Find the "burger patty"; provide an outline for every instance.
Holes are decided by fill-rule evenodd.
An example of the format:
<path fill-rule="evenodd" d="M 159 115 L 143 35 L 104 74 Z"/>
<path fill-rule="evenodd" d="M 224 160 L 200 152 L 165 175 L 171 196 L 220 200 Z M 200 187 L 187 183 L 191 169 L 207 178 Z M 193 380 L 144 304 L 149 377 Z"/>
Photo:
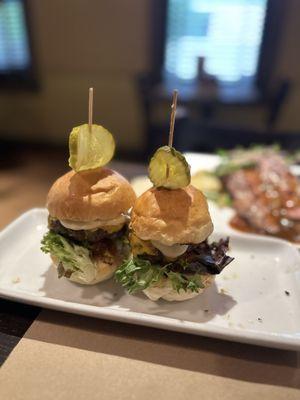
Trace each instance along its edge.
<path fill-rule="evenodd" d="M 69 229 L 63 226 L 60 221 L 49 216 L 48 221 L 48 226 L 49 230 L 53 232 L 61 235 L 73 243 L 86 247 L 90 251 L 90 255 L 93 257 L 101 256 L 107 252 L 114 256 L 118 251 L 127 252 L 127 246 L 125 246 L 125 242 L 121 243 L 121 240 L 126 237 L 127 231 L 127 225 L 124 225 L 120 231 L 112 233 L 109 233 L 102 229 L 92 230 L 75 230 Z"/>
<path fill-rule="evenodd" d="M 100 241 L 91 243 L 92 242 L 86 243 L 86 246 L 89 250 L 92 257 L 103 256 L 103 254 L 107 252 L 113 256 L 114 256 L 118 253 L 123 252 L 121 253 L 126 253 L 128 246 L 125 247 L 125 243 L 117 243 L 117 241 L 113 239 L 109 238 L 105 238 Z"/>
<path fill-rule="evenodd" d="M 48 221 L 48 229 L 67 238 L 74 240 L 78 242 L 88 242 L 89 244 L 101 242 L 104 239 L 108 239 L 112 240 L 115 239 L 120 238 L 126 234 L 127 228 L 125 224 L 121 230 L 113 233 L 109 233 L 104 230 L 100 228 L 95 230 L 74 230 L 67 228 L 62 225 L 58 219 L 53 218 L 49 216 Z"/>
<path fill-rule="evenodd" d="M 210 244 L 206 240 L 198 244 L 190 244 L 186 252 L 175 260 L 170 262 L 167 261 L 161 252 L 155 255 L 144 254 L 140 257 L 148 260 L 154 264 L 166 265 L 169 271 L 179 272 L 207 274 L 208 273 L 213 275 L 218 274 L 234 259 L 226 254 L 229 248 L 229 237 Z"/>

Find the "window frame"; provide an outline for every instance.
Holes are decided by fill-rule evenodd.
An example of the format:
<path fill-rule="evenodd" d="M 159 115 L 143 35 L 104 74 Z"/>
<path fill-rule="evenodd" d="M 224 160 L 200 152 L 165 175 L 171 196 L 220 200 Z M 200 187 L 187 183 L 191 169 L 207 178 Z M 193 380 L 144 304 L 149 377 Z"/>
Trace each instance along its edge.
<path fill-rule="evenodd" d="M 260 47 L 256 74 L 254 75 L 253 84 L 262 94 L 266 93 L 270 88 L 274 67 L 274 63 L 276 59 L 278 49 L 278 45 L 285 8 L 283 0 L 267 0 L 266 13 L 261 43 Z M 153 0 L 152 17 L 153 22 L 152 27 L 153 50 L 152 51 L 152 71 L 163 80 L 165 56 L 165 49 L 167 37 L 167 13 L 169 0 Z M 227 86 L 237 86 L 237 83 L 226 83 Z"/>
<path fill-rule="evenodd" d="M 0 90 L 22 90 L 37 91 L 39 88 L 37 68 L 37 64 L 36 60 L 35 51 L 33 39 L 31 11 L 28 0 L 19 0 L 23 3 L 25 24 L 27 29 L 28 40 L 28 44 L 30 57 L 30 62 L 29 67 L 21 71 L 9 73 L 0 73 Z"/>
<path fill-rule="evenodd" d="M 274 73 L 274 66 L 276 62 L 278 54 L 278 46 L 283 24 L 285 17 L 286 5 L 284 1 L 280 0 L 268 0 L 267 4 L 266 15 L 259 55 L 257 71 L 255 82 L 256 86 L 260 89 L 263 94 L 269 92 Z"/>

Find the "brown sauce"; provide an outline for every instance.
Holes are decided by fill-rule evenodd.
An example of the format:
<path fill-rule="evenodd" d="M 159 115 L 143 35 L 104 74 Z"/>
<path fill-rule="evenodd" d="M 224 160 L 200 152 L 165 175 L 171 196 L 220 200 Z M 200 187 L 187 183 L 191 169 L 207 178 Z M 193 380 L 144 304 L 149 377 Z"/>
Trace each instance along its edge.
<path fill-rule="evenodd" d="M 237 215 L 235 215 L 230 221 L 229 223 L 232 228 L 243 232 L 261 234 L 259 235 L 264 235 L 271 236 L 287 240 L 291 242 L 299 244 L 300 243 L 299 226 L 293 229 L 294 228 L 286 228 L 282 227 L 277 234 L 270 234 L 267 232 L 263 230 L 255 229 L 254 227 L 247 223 L 247 221 Z"/>

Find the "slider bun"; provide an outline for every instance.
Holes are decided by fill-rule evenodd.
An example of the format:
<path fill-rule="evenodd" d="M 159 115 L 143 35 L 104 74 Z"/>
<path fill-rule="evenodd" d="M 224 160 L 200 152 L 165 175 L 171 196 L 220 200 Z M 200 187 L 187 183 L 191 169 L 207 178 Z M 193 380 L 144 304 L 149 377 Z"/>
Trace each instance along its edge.
<path fill-rule="evenodd" d="M 205 287 L 196 292 L 180 290 L 179 292 L 173 289 L 170 279 L 165 278 L 154 285 L 144 290 L 143 291 L 146 296 L 152 301 L 156 301 L 160 299 L 163 299 L 167 301 L 182 301 L 194 298 L 203 292 L 206 288 L 210 286 L 214 280 L 215 276 L 207 274 L 208 275 L 202 275 L 202 282 Z"/>
<path fill-rule="evenodd" d="M 85 276 L 79 271 L 73 273 L 70 278 L 65 278 L 73 282 L 85 285 L 93 285 L 106 280 L 113 276 L 116 269 L 121 263 L 120 256 L 115 258 L 115 262 L 112 264 L 105 263 L 101 258 L 94 258 L 95 272 L 94 276 L 92 276 L 88 281 L 86 276 Z M 57 267 L 59 263 L 58 259 L 55 256 L 51 255 L 51 258 L 55 267 Z"/>
<path fill-rule="evenodd" d="M 108 168 L 97 168 L 97 169 L 80 172 L 71 171 L 56 180 L 50 189 L 47 199 L 47 207 L 51 216 L 57 219 L 79 221 L 110 220 L 120 216 L 120 214 L 128 211 L 132 206 L 136 198 L 136 196 L 129 182 L 122 176 L 116 172 Z"/>
<path fill-rule="evenodd" d="M 205 240 L 213 231 L 213 226 L 209 212 L 206 199 L 202 192 L 191 185 L 184 188 L 174 190 L 170 190 L 162 188 L 151 188 L 141 195 L 136 201 L 131 213 L 131 227 L 137 236 L 143 240 L 156 240 L 166 245 L 195 243 L 199 243 Z"/>

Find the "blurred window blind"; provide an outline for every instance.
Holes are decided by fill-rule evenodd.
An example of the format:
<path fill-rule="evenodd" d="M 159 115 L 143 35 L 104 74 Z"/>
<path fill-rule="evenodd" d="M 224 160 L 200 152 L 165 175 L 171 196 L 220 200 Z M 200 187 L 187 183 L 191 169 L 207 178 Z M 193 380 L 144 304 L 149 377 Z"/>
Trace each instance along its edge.
<path fill-rule="evenodd" d="M 199 57 L 205 57 L 205 72 L 214 75 L 222 82 L 236 82 L 246 78 L 251 78 L 256 74 L 267 6 L 267 0 L 169 0 L 167 18 L 167 32 L 165 54 L 165 71 L 168 76 L 185 80 L 196 79 Z"/>
<path fill-rule="evenodd" d="M 0 74 L 6 74 L 15 73 L 27 69 L 30 65 L 30 54 L 28 42 L 28 34 L 26 24 L 23 1 L 13 0 L 0 0 Z"/>

